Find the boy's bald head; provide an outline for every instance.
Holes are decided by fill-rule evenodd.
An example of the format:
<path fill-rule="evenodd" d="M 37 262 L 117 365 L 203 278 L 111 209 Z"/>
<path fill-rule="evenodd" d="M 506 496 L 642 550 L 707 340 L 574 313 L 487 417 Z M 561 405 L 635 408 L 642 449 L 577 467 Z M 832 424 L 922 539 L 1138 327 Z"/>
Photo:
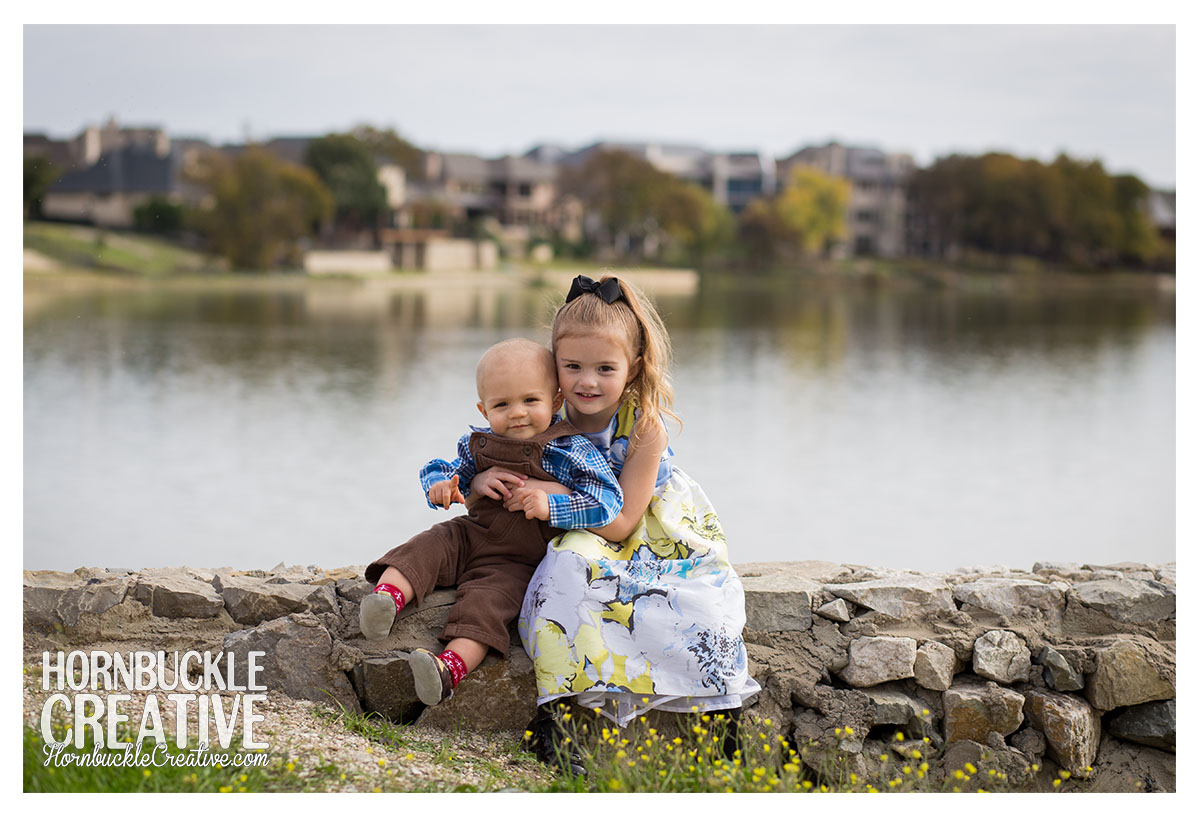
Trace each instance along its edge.
<path fill-rule="evenodd" d="M 492 432 L 503 437 L 515 439 L 529 439 L 545 431 L 554 422 L 554 415 L 562 405 L 562 398 L 558 391 L 556 368 L 552 354 L 548 349 L 527 339 L 517 338 L 498 343 L 487 350 L 477 365 L 478 410 L 487 418 Z"/>
<path fill-rule="evenodd" d="M 525 371 L 530 373 L 537 372 L 552 395 L 557 391 L 557 373 L 552 352 L 546 347 L 526 338 L 513 338 L 496 343 L 484 353 L 477 364 L 476 374 L 478 395 L 481 400 L 485 399 L 485 385 L 491 378 L 492 374 L 503 375 L 503 371 Z"/>

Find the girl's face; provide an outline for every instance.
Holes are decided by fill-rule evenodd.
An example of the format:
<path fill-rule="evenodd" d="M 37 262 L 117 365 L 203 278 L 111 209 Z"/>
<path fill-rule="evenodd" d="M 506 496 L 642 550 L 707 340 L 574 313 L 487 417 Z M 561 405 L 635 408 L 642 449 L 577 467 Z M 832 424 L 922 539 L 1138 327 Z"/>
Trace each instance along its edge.
<path fill-rule="evenodd" d="M 568 419 L 581 431 L 596 432 L 605 428 L 619 407 L 626 385 L 636 376 L 640 360 L 630 361 L 626 345 L 619 334 L 596 332 L 587 335 L 564 337 L 556 345 L 555 356 L 560 388 L 568 407 Z"/>

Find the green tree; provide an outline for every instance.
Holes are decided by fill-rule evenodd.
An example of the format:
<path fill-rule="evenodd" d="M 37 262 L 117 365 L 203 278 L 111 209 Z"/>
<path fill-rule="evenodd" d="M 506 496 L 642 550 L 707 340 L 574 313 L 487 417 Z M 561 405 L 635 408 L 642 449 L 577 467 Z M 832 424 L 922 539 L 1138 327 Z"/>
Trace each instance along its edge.
<path fill-rule="evenodd" d="M 1119 221 L 1117 241 L 1117 251 L 1123 261 L 1140 265 L 1154 262 L 1163 254 L 1163 243 L 1147 211 L 1147 203 L 1150 192 L 1149 187 L 1134 175 L 1120 175 L 1113 178 L 1114 197 Z"/>
<path fill-rule="evenodd" d="M 800 165 L 792 170 L 784 189 L 774 201 L 774 208 L 787 237 L 806 255 L 814 255 L 823 251 L 834 241 L 844 239 L 847 233 L 846 214 L 850 193 L 850 183 L 844 179 L 830 176 L 814 168 Z"/>
<path fill-rule="evenodd" d="M 1104 267 L 1120 262 L 1146 264 L 1161 256 L 1162 245 L 1146 213 L 1149 189 L 1134 176 L 1110 176 L 1099 161 L 1079 161 L 1062 154 L 1049 164 L 1001 153 L 991 153 L 976 157 L 955 155 L 944 157 L 912 176 L 909 187 L 913 214 L 928 253 L 944 256 L 953 248 L 967 248 L 998 255 L 1025 255 L 1087 267 Z"/>
<path fill-rule="evenodd" d="M 716 252 L 728 246 L 732 237 L 734 220 L 729 210 L 717 203 L 709 193 L 698 185 L 668 177 L 659 189 L 654 204 L 655 217 L 668 239 L 668 253 L 686 262 L 699 264 Z"/>
<path fill-rule="evenodd" d="M 135 229 L 145 232 L 164 234 L 170 234 L 178 232 L 184 225 L 184 206 L 175 204 L 160 196 L 153 196 L 144 203 L 134 208 L 133 215 Z"/>
<path fill-rule="evenodd" d="M 377 165 L 370 146 L 351 134 L 331 134 L 311 142 L 306 150 L 305 164 L 313 170 L 332 194 L 335 204 L 334 220 L 337 226 L 350 231 L 378 229 L 387 210 L 386 191 L 377 179 Z"/>
<path fill-rule="evenodd" d="M 42 214 L 41 202 L 46 189 L 61 175 L 61 170 L 45 157 L 35 156 L 25 156 L 23 164 L 23 209 L 26 218 L 40 218 Z"/>
<path fill-rule="evenodd" d="M 623 254 L 633 254 L 641 248 L 648 233 L 658 228 L 653 214 L 656 188 L 664 183 L 666 175 L 645 160 L 624 151 L 596 151 L 581 167 L 564 169 L 560 178 L 560 192 L 578 197 L 586 210 L 599 220 L 600 232 L 599 243 L 610 245 Z"/>
<path fill-rule="evenodd" d="M 783 190 L 773 198 L 755 199 L 742 212 L 738 223 L 739 239 L 751 265 L 762 266 L 784 257 L 805 257 L 823 253 L 835 241 L 844 239 L 847 233 L 846 212 L 850 194 L 850 184 L 846 180 L 828 175 L 814 168 L 802 165 L 793 168 Z"/>
<path fill-rule="evenodd" d="M 259 148 L 251 147 L 232 160 L 216 152 L 205 155 L 188 178 L 206 190 L 207 205 L 194 213 L 194 227 L 207 238 L 212 251 L 227 260 L 235 270 L 265 270 L 282 263 L 299 263 L 298 240 L 315 233 L 321 223 L 333 214 L 333 198 L 312 170 L 279 160 Z"/>
<path fill-rule="evenodd" d="M 564 169 L 559 180 L 560 193 L 578 198 L 586 212 L 599 221 L 599 234 L 589 236 L 599 244 L 610 246 L 625 256 L 675 257 L 698 263 L 728 242 L 732 232 L 732 217 L 702 188 L 658 169 L 649 162 L 623 150 L 595 152 L 581 167 Z"/>
<path fill-rule="evenodd" d="M 419 181 L 425 179 L 424 164 L 425 160 L 423 151 L 399 135 L 392 129 L 379 130 L 369 125 L 361 125 L 352 130 L 352 135 L 367 146 L 378 163 L 394 163 L 404 168 L 406 179 Z"/>

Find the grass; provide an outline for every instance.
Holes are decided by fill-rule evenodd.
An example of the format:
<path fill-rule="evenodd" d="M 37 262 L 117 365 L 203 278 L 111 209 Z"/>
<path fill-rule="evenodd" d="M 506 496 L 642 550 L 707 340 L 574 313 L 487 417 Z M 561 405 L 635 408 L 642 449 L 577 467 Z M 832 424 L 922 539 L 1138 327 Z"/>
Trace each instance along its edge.
<path fill-rule="evenodd" d="M 211 269 L 211 264 L 199 253 L 182 248 L 164 239 L 134 233 L 114 232 L 90 227 L 43 222 L 25 222 L 23 228 L 24 246 L 40 253 L 66 266 L 106 272 L 159 277 L 182 273 L 196 273 Z"/>
<path fill-rule="evenodd" d="M 350 790 L 382 792 L 474 792 L 478 791 L 692 793 L 717 792 L 1020 792 L 1082 789 L 1080 780 L 1061 770 L 1055 778 L 1034 764 L 1023 778 L 1011 778 L 987 756 L 942 773 L 940 758 L 927 737 L 914 737 L 896 730 L 874 755 L 859 757 L 830 746 L 795 745 L 777 734 L 770 721 L 748 720 L 742 724 L 740 747 L 730 758 L 722 751 L 728 723 L 722 717 L 699 714 L 668 719 L 669 725 L 657 728 L 644 717 L 624 729 L 578 708 L 562 715 L 562 726 L 583 749 L 587 777 L 549 776 L 516 737 L 488 737 L 460 732 L 440 734 L 394 723 L 376 714 L 361 714 L 338 707 L 320 706 L 312 709 L 318 724 L 365 739 L 368 763 L 339 762 L 336 755 L 322 759 L 304 746 L 273 746 L 263 767 L 92 767 L 44 765 L 44 746 L 37 728 L 24 728 L 24 791 L 31 792 L 296 792 Z M 851 742 L 855 731 L 848 727 L 834 730 L 837 740 Z M 55 733 L 62 733 L 66 722 L 55 723 Z M 170 756 L 185 753 L 169 747 Z"/>
<path fill-rule="evenodd" d="M 1062 791 L 1079 787 L 1065 770 L 1048 783 L 1037 776 L 1040 766 L 1031 765 L 1032 774 L 1020 781 L 1011 779 L 985 755 L 979 762 L 939 773 L 939 757 L 927 738 L 914 739 L 897 730 L 884 751 L 866 761 L 832 747 L 818 747 L 814 742 L 799 747 L 773 732 L 770 721 L 743 723 L 739 749 L 728 758 L 721 749 L 728 727 L 722 716 L 697 715 L 687 720 L 681 733 L 667 733 L 651 726 L 645 718 L 621 731 L 597 718 L 583 718 L 564 715 L 563 725 L 584 748 L 587 779 L 557 778 L 546 790 L 558 792 L 636 792 L 640 793 L 755 792 L 969 792 Z M 849 727 L 836 729 L 835 737 L 849 740 L 855 732 Z"/>

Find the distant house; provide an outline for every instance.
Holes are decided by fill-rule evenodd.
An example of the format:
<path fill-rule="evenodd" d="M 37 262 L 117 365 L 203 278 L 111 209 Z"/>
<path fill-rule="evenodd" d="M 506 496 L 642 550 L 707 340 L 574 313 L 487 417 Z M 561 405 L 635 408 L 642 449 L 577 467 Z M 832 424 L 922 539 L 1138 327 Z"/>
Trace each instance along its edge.
<path fill-rule="evenodd" d="M 110 227 L 132 227 L 134 209 L 154 196 L 180 202 L 188 191 L 180 178 L 181 152 L 159 127 L 121 127 L 111 118 L 102 126 L 87 126 L 71 140 L 53 140 L 41 134 L 25 134 L 24 155 L 44 156 L 64 171 L 46 190 L 40 207 L 45 218 L 81 222 Z"/>
<path fill-rule="evenodd" d="M 813 167 L 828 175 L 846 179 L 851 183 L 851 194 L 846 213 L 849 236 L 844 252 L 858 256 L 896 257 L 906 253 L 908 240 L 906 193 L 906 181 L 916 167 L 912 157 L 901 153 L 889 153 L 873 148 L 846 146 L 832 141 L 828 145 L 807 147 L 778 162 L 779 183 L 784 185 L 794 166 L 803 165 Z"/>
<path fill-rule="evenodd" d="M 49 219 L 83 222 L 106 227 L 126 228 L 134 226 L 134 210 L 149 199 L 157 197 L 176 203 L 184 201 L 185 188 L 180 176 L 181 159 L 177 152 L 169 151 L 164 155 L 137 145 L 129 145 L 101 155 L 95 164 L 65 173 L 48 187 L 42 201 L 42 214 Z"/>

